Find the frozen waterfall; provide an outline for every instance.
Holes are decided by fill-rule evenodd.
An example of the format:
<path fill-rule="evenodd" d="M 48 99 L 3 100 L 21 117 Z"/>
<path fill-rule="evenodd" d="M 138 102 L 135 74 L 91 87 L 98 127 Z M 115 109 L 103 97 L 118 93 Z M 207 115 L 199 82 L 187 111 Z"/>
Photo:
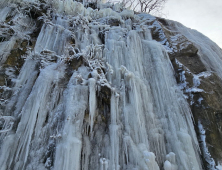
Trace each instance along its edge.
<path fill-rule="evenodd" d="M 152 20 L 152 16 L 145 14 L 134 15 L 133 11 L 128 10 L 118 11 L 104 6 L 99 10 L 88 8 L 77 2 L 56 0 L 47 2 L 35 0 L 5 0 L 0 3 L 1 23 L 5 26 L 0 28 L 1 32 L 6 38 L 5 42 L 0 42 L 1 69 L 5 69 L 4 64 L 7 60 L 11 49 L 19 42 L 28 41 L 30 46 L 22 56 L 24 63 L 17 74 L 12 68 L 8 75 L 12 80 L 10 89 L 6 89 L 8 95 L 8 99 L 1 108 L 2 116 L 0 120 L 2 124 L 6 124 L 0 136 L 0 170 L 9 170 L 123 170 L 202 170 L 199 147 L 192 120 L 190 108 L 175 80 L 174 71 L 165 48 L 159 43 L 152 39 L 149 25 L 144 22 L 144 17 L 147 21 Z M 9 29 L 13 30 L 14 34 L 7 35 Z"/>

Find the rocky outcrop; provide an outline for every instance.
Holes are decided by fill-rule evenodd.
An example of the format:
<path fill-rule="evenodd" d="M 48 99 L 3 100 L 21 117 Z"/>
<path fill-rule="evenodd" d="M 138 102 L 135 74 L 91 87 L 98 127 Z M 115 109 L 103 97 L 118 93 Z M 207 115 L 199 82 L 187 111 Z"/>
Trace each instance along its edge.
<path fill-rule="evenodd" d="M 203 57 L 206 57 L 202 54 L 200 46 L 192 41 L 176 28 L 174 26 L 171 21 L 166 20 L 161 18 L 156 18 L 160 26 L 160 29 L 153 32 L 153 37 L 159 42 L 164 42 L 163 46 L 164 45 L 169 52 L 168 53 L 172 62 L 175 71 L 175 75 L 179 86 L 180 86 L 183 91 L 185 96 L 190 104 L 194 119 L 194 123 L 196 127 L 196 131 L 199 137 L 200 146 L 202 153 L 203 158 L 206 169 L 214 169 L 217 162 L 220 162 L 222 159 L 222 133 L 221 129 L 222 123 L 222 103 L 221 105 L 222 97 L 222 80 L 215 71 L 214 68 L 209 69 L 207 64 L 205 64 Z M 220 62 L 220 56 L 218 56 L 218 62 Z M 200 124 L 203 126 L 201 130 L 200 128 Z M 203 133 L 206 138 L 203 139 Z"/>

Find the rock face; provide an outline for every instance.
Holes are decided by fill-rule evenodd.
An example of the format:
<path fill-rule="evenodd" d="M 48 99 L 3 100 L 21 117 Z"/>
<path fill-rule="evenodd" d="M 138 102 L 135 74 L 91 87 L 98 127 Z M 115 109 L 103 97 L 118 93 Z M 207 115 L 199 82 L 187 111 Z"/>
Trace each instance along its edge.
<path fill-rule="evenodd" d="M 212 170 L 219 169 L 222 163 L 222 136 L 221 132 L 222 120 L 222 50 L 214 43 L 206 37 L 194 30 L 189 29 L 178 23 L 146 14 L 135 14 L 129 10 L 124 10 L 120 5 L 100 4 L 88 4 L 89 8 L 85 8 L 81 3 L 71 1 L 21 0 L 2 0 L 0 4 L 0 104 L 1 113 L 0 122 L 0 160 L 1 170 L 91 170 L 122 170 L 192 170 Z"/>
<path fill-rule="evenodd" d="M 216 47 L 214 43 L 199 33 L 194 30 L 188 29 L 178 23 L 161 19 L 157 19 L 161 25 L 170 47 L 173 49 L 169 54 L 173 65 L 176 72 L 177 81 L 189 101 L 191 106 L 190 105 L 194 118 L 194 122 L 196 126 L 196 130 L 199 136 L 200 145 L 203 155 L 205 161 L 205 166 L 209 169 L 213 169 L 214 162 L 213 159 L 217 162 L 222 159 L 222 151 L 221 147 L 222 135 L 220 128 L 222 123 L 220 118 L 221 116 L 222 83 L 220 71 L 222 71 L 217 67 L 221 64 L 222 54 L 222 50 L 218 47 Z M 200 131 L 200 123 L 205 130 L 206 140 L 206 144 L 203 144 L 202 137 L 202 131 Z M 199 42 L 202 37 L 202 43 Z M 173 39 L 176 35 L 177 39 Z M 208 151 L 206 154 L 206 146 Z"/>

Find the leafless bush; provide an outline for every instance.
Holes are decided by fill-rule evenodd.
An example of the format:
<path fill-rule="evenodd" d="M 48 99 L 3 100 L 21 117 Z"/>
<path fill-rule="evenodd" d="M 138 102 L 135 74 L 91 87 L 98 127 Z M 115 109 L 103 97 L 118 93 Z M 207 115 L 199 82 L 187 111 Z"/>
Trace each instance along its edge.
<path fill-rule="evenodd" d="M 123 7 L 132 9 L 133 10 L 139 12 L 143 12 L 155 14 L 160 14 L 162 9 L 164 6 L 167 0 L 77 0 L 75 1 L 81 2 L 85 5 L 87 6 L 89 4 L 97 4 L 103 2 L 117 3 L 121 3 Z"/>
<path fill-rule="evenodd" d="M 120 2 L 122 3 L 124 7 L 129 8 L 135 11 L 141 12 L 154 13 L 160 13 L 160 12 L 164 6 L 167 0 L 121 0 Z"/>

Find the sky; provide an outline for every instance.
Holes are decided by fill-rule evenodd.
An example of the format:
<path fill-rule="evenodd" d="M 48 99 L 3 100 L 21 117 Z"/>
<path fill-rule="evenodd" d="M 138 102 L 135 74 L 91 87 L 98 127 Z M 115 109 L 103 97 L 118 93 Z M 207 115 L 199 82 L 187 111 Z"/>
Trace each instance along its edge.
<path fill-rule="evenodd" d="M 163 10 L 164 16 L 162 17 L 172 20 L 177 21 L 188 27 L 196 30 L 202 33 L 208 37 L 216 43 L 222 48 L 222 0 L 168 0 Z"/>

